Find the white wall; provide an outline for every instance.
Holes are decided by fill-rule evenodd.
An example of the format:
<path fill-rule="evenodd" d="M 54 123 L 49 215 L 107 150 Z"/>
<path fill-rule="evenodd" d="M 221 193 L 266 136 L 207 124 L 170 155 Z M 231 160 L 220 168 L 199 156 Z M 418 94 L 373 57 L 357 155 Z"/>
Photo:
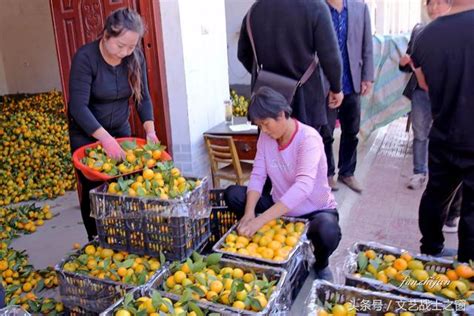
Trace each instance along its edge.
<path fill-rule="evenodd" d="M 207 154 L 203 140 L 203 133 L 224 120 L 224 112 L 223 101 L 229 98 L 229 83 L 227 69 L 225 10 L 224 0 L 160 0 L 161 9 L 166 68 L 174 158 L 175 162 L 185 173 L 200 176 L 208 174 L 209 170 Z"/>
<path fill-rule="evenodd" d="M 0 94 L 23 92 L 31 93 L 48 91 L 54 89 L 60 90 L 61 88 L 51 15 L 48 0 L 0 0 Z"/>
<path fill-rule="evenodd" d="M 229 69 L 229 80 L 230 84 L 250 84 L 251 76 L 241 64 L 237 57 L 237 50 L 238 42 L 242 20 L 248 10 L 254 2 L 254 0 L 225 0 L 225 4 L 227 33 L 227 45 Z"/>

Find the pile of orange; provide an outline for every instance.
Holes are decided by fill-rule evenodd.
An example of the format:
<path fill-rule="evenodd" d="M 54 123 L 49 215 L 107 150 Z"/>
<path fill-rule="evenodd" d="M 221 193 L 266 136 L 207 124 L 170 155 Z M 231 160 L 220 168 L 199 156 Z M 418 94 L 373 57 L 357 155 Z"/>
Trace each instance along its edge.
<path fill-rule="evenodd" d="M 166 291 L 179 295 L 185 295 L 190 290 L 191 297 L 196 300 L 204 300 L 218 303 L 230 306 L 237 309 L 259 311 L 263 310 L 267 305 L 270 297 L 274 290 L 277 280 L 269 281 L 264 273 L 257 274 L 253 271 L 227 265 L 220 262 L 221 254 L 213 254 L 204 259 L 199 257 L 193 261 L 189 259 L 184 263 L 176 262 L 172 264 L 171 274 L 166 280 L 163 286 Z"/>
<path fill-rule="evenodd" d="M 155 196 L 165 200 L 178 197 L 194 189 L 201 184 L 201 180 L 195 180 L 187 179 L 181 175 L 181 171 L 175 167 L 170 169 L 166 168 L 159 168 L 151 169 L 147 167 L 142 171 L 141 175 L 137 174 L 129 178 L 119 178 L 117 182 L 110 183 L 108 189 L 108 193 L 120 195 L 137 196 Z"/>
<path fill-rule="evenodd" d="M 397 256 L 390 254 L 385 254 L 377 253 L 374 249 L 370 249 L 358 254 L 358 269 L 354 276 L 375 279 L 386 284 L 391 284 L 396 286 L 431 295 L 437 295 L 451 300 L 466 299 L 468 303 L 474 303 L 474 270 L 471 265 L 455 262 L 450 270 L 442 267 L 434 268 L 430 265 L 429 269 L 425 267 L 426 263 L 420 260 L 415 259 L 410 253 L 404 252 Z"/>
<path fill-rule="evenodd" d="M 66 190 L 72 190 L 75 186 L 75 179 L 71 158 L 67 124 L 62 97 L 58 91 L 30 96 L 3 97 L 3 103 L 0 108 L 0 206 L 32 199 L 51 198 L 64 194 Z"/>
<path fill-rule="evenodd" d="M 122 302 L 114 311 L 114 316 L 131 316 L 140 313 L 140 315 L 159 316 L 165 316 L 184 315 L 188 316 L 207 315 L 207 311 L 198 307 L 189 294 L 178 302 L 162 296 L 155 290 L 152 290 L 150 295 L 141 296 L 135 299 L 134 300 L 132 292 L 127 294 Z"/>
<path fill-rule="evenodd" d="M 278 262 L 287 259 L 292 250 L 298 245 L 301 236 L 305 229 L 305 222 L 292 222 L 281 219 L 277 219 L 269 222 L 264 225 L 250 238 L 239 235 L 235 230 L 228 234 L 222 246 L 221 250 L 226 252 L 239 254 L 256 258 L 271 260 Z"/>
<path fill-rule="evenodd" d="M 143 146 L 137 145 L 136 141 L 125 141 L 120 143 L 121 147 L 126 153 L 126 157 L 124 161 L 117 161 L 108 157 L 101 145 L 91 148 L 86 149 L 86 156 L 82 159 L 82 163 L 92 169 L 106 174 L 112 176 L 124 175 L 144 168 L 145 167 L 152 168 L 156 166 L 156 164 L 162 160 L 162 154 L 165 148 L 165 147 L 159 144 L 149 143 Z"/>
<path fill-rule="evenodd" d="M 157 271 L 162 266 L 158 259 L 147 256 L 140 256 L 121 251 L 116 251 L 107 248 L 97 247 L 93 244 L 89 244 L 84 249 L 79 251 L 68 260 L 62 267 L 64 271 L 87 275 L 101 279 L 106 279 L 122 283 L 134 285 L 144 285 Z"/>

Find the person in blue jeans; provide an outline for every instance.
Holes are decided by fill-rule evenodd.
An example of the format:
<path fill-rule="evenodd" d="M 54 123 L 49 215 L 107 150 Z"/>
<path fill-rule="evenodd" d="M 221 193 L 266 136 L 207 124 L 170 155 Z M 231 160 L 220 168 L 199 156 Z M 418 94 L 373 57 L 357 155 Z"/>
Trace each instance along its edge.
<path fill-rule="evenodd" d="M 413 173 L 408 182 L 407 187 L 414 190 L 420 189 L 425 183 L 427 179 L 428 168 L 427 164 L 428 158 L 428 137 L 432 122 L 431 108 L 431 104 L 428 92 L 422 89 L 419 85 L 415 75 L 413 74 L 410 79 L 403 93 L 412 102 L 411 118 L 414 137 L 413 144 L 413 162 L 414 166 Z M 399 66 L 401 71 L 413 73 L 411 66 L 412 62 L 410 56 L 418 36 L 426 26 L 422 24 L 417 24 L 412 31 L 406 54 L 400 60 Z M 432 21 L 450 11 L 452 0 L 429 0 L 426 2 L 427 12 Z"/>

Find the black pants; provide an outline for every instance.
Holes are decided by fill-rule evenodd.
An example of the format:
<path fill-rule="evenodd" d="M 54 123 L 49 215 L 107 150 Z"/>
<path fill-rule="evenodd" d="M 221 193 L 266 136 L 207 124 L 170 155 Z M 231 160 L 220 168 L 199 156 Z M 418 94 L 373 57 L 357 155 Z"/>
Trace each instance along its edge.
<path fill-rule="evenodd" d="M 330 256 L 338 246 L 341 239 L 341 230 L 338 223 L 338 214 L 336 209 L 319 210 L 300 217 L 310 220 L 307 236 L 312 242 L 316 252 L 314 254 L 316 259 L 315 268 L 322 269 L 328 266 L 328 261 Z M 229 210 L 235 212 L 239 219 L 244 215 L 246 200 L 246 195 L 247 187 L 243 186 L 233 185 L 227 188 L 225 192 L 225 199 Z M 270 195 L 262 195 L 257 203 L 255 211 L 258 214 L 262 213 L 272 206 L 274 203 Z"/>
<path fill-rule="evenodd" d="M 474 153 L 453 151 L 453 150 L 440 143 L 430 142 L 429 147 L 429 158 L 428 163 L 429 175 L 429 179 L 421 200 L 419 210 L 419 226 L 422 236 L 420 249 L 424 253 L 431 254 L 435 254 L 441 251 L 444 246 L 444 237 L 442 232 L 442 228 L 447 218 L 449 205 L 456 193 L 458 187 L 462 184 L 462 197 L 460 219 L 458 233 L 459 242 L 458 255 L 458 261 L 467 262 L 474 259 Z"/>
<path fill-rule="evenodd" d="M 321 128 L 321 134 L 324 143 L 328 166 L 328 176 L 335 176 L 335 162 L 333 152 L 334 132 L 336 121 L 339 118 L 341 126 L 341 134 L 339 156 L 338 163 L 339 175 L 345 177 L 354 175 L 357 161 L 357 150 L 358 140 L 357 136 L 360 128 L 360 117 L 361 113 L 360 104 L 360 94 L 353 94 L 345 95 L 342 104 L 338 109 L 327 109 L 328 125 Z"/>
<path fill-rule="evenodd" d="M 78 182 L 81 187 L 80 191 L 78 187 L 78 189 L 81 212 L 81 216 L 90 242 L 97 234 L 95 219 L 90 216 L 91 212 L 91 207 L 89 193 L 91 190 L 99 186 L 104 182 L 97 182 L 89 180 L 77 169 L 75 169 Z M 71 149 L 72 153 L 77 149 L 85 145 L 90 144 L 97 141 L 95 139 L 85 134 L 73 124 L 71 124 L 69 132 Z M 124 137 L 129 137 L 131 134 L 131 128 L 127 121 L 123 126 L 108 132 L 113 136 L 117 138 Z"/>
<path fill-rule="evenodd" d="M 452 201 L 451 202 L 449 207 L 449 211 L 447 217 L 447 221 L 451 221 L 455 219 L 460 216 L 462 201 L 462 184 L 457 190 Z"/>

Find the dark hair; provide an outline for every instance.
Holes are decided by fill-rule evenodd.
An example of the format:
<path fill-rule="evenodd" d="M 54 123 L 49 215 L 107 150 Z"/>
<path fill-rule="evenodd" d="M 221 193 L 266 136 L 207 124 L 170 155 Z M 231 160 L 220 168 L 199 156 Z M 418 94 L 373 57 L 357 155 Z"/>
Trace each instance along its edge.
<path fill-rule="evenodd" d="M 269 118 L 276 119 L 282 111 L 284 112 L 286 118 L 289 118 L 292 112 L 292 109 L 283 95 L 271 88 L 266 86 L 261 87 L 252 95 L 250 105 L 248 109 L 248 119 L 253 122 L 256 120 L 261 120 Z"/>
<path fill-rule="evenodd" d="M 145 31 L 144 23 L 140 15 L 134 10 L 127 8 L 122 8 L 114 11 L 108 16 L 105 22 L 104 28 L 101 35 L 106 38 L 111 37 L 117 37 L 121 35 L 126 31 L 132 31 L 139 34 L 139 40 L 137 46 L 131 55 L 127 57 L 128 71 L 128 79 L 132 92 L 132 96 L 137 103 L 140 103 L 142 99 L 142 85 L 146 83 L 142 83 L 142 75 L 141 62 L 142 58 L 141 43 L 141 39 Z"/>

